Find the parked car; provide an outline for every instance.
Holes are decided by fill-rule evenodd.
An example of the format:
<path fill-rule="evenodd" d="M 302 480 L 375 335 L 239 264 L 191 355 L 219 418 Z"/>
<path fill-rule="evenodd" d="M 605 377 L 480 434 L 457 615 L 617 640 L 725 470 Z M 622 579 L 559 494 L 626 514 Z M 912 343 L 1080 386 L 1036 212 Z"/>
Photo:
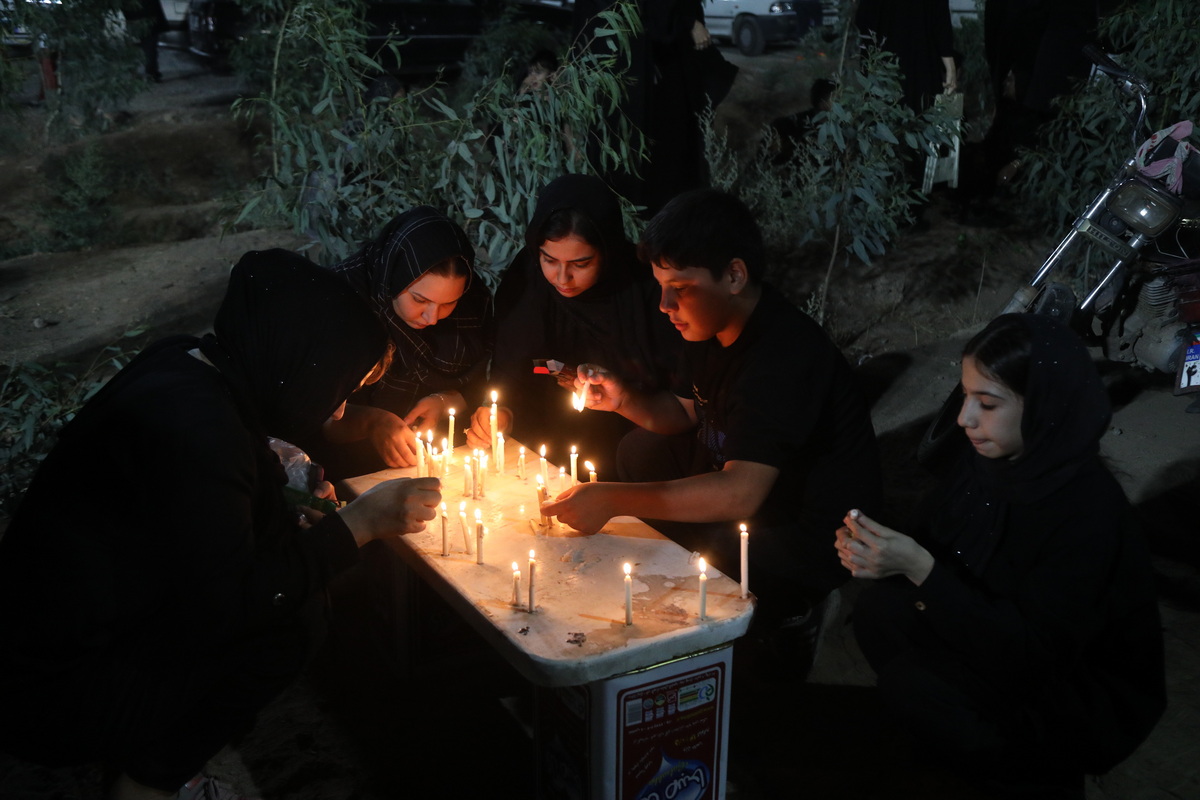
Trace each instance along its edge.
<path fill-rule="evenodd" d="M 482 30 L 483 14 L 481 6 L 473 0 L 367 0 L 365 19 L 369 53 L 380 60 L 386 71 L 396 74 L 411 74 L 458 67 L 469 45 Z M 235 0 L 190 0 L 188 10 L 189 49 L 195 54 L 211 60 L 218 66 L 223 65 L 237 42 L 245 38 L 260 22 L 250 19 Z M 394 64 L 386 44 L 390 41 L 399 42 L 401 63 Z"/>
<path fill-rule="evenodd" d="M 824 16 L 823 3 L 819 0 L 707 0 L 704 10 L 706 25 L 711 35 L 720 39 L 732 41 L 745 56 L 757 56 L 764 52 L 767 45 L 796 40 L 811 28 L 822 24 Z"/>

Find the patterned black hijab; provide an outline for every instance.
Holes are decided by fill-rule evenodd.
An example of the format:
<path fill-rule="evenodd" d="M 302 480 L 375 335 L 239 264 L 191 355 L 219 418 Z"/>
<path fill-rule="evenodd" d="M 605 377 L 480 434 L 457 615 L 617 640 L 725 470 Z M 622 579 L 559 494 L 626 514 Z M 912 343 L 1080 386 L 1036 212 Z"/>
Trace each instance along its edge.
<path fill-rule="evenodd" d="M 377 236 L 354 255 L 333 267 L 371 306 L 385 325 L 396 348 L 392 369 L 370 392 L 370 403 L 403 416 L 421 395 L 440 389 L 462 389 L 469 370 L 487 357 L 486 327 L 491 319 L 491 296 L 483 281 L 474 274 L 474 250 L 461 227 L 430 206 L 420 206 L 396 216 Z M 467 286 L 454 311 L 436 324 L 419 330 L 409 327 L 394 311 L 393 299 L 436 264 L 450 257 L 460 257 L 468 266 Z"/>
<path fill-rule="evenodd" d="M 386 333 L 365 303 L 341 279 L 293 252 L 278 249 L 245 254 L 231 272 L 228 288 L 214 322 L 213 332 L 202 339 L 199 348 L 227 380 L 244 412 L 267 434 L 293 443 L 318 432 L 321 425 L 354 390 L 383 355 L 386 345 Z"/>

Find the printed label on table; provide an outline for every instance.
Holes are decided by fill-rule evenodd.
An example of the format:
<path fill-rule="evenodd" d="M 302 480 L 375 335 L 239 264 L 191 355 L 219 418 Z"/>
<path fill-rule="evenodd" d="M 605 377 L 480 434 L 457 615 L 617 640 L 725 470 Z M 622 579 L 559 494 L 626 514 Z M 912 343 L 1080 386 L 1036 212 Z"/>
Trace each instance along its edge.
<path fill-rule="evenodd" d="M 669 679 L 629 688 L 618 693 L 617 702 L 623 713 L 623 724 L 618 732 L 618 769 L 621 800 L 702 800 L 717 796 L 714 790 L 723 726 L 723 705 L 720 701 L 726 678 L 725 664 L 717 664 Z"/>

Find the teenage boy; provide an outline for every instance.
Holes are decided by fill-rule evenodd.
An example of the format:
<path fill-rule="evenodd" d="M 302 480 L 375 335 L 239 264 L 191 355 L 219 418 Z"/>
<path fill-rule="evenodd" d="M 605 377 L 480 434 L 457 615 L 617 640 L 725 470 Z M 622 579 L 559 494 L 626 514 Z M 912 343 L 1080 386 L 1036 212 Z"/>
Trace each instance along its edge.
<path fill-rule="evenodd" d="M 843 356 L 813 320 L 762 280 L 766 250 L 751 212 L 734 196 L 707 188 L 677 196 L 651 220 L 639 245 L 639 257 L 650 264 L 661 289 L 660 307 L 686 341 L 674 390 L 646 396 L 627 389 L 601 366 L 581 365 L 577 388 L 587 387 L 587 407 L 619 413 L 641 426 L 622 441 L 617 460 L 623 483 L 580 483 L 543 506 L 543 511 L 584 532 L 596 532 L 613 516 L 630 515 L 645 519 L 731 577 L 740 577 L 738 522 L 750 529 L 749 566 L 751 589 L 760 600 L 755 626 L 777 650 L 810 659 L 799 667 L 807 671 L 826 596 L 846 579 L 834 549 L 835 532 L 850 507 L 877 506 L 881 493 L 880 468 L 874 434 L 865 403 Z"/>

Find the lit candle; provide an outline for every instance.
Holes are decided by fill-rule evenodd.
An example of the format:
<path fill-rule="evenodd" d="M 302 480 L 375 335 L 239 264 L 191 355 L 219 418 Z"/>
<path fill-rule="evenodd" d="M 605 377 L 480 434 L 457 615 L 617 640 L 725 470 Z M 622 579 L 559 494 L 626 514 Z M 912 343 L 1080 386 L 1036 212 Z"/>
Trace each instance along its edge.
<path fill-rule="evenodd" d="M 495 454 L 496 462 L 496 475 L 504 474 L 505 464 L 505 439 L 503 433 L 497 432 L 497 449 Z"/>
<path fill-rule="evenodd" d="M 477 467 L 475 471 L 475 499 L 483 499 L 485 495 L 485 484 L 487 471 L 488 459 L 488 454 L 481 451 L 476 461 Z"/>
<path fill-rule="evenodd" d="M 543 444 L 540 449 L 540 461 L 539 468 L 543 484 L 547 485 L 549 484 L 548 465 L 546 458 L 546 445 Z"/>
<path fill-rule="evenodd" d="M 702 621 L 706 618 L 707 586 L 706 563 L 702 556 L 699 560 L 699 616 Z"/>
<path fill-rule="evenodd" d="M 476 546 L 477 564 L 482 566 L 483 562 L 484 527 L 482 521 L 482 513 L 480 509 L 476 507 L 475 512 L 476 540 Z"/>
<path fill-rule="evenodd" d="M 498 422 L 498 392 L 493 390 L 491 393 L 491 404 L 489 417 L 490 437 L 491 452 L 495 453 L 497 446 L 497 441 L 496 436 L 498 432 L 497 426 Z"/>
<path fill-rule="evenodd" d="M 436 477 L 438 471 L 434 468 L 435 462 L 433 456 L 434 450 L 432 442 L 432 430 L 427 429 L 425 436 L 425 448 L 427 452 L 427 462 L 426 477 Z"/>
<path fill-rule="evenodd" d="M 746 524 L 740 524 L 740 550 L 741 572 L 741 597 L 744 599 L 748 597 L 749 590 L 748 573 L 749 569 L 748 564 L 748 532 Z"/>
<path fill-rule="evenodd" d="M 519 455 L 517 467 L 518 477 L 520 480 L 524 481 L 526 477 L 525 472 L 525 455 L 526 451 L 524 446 L 519 446 Z"/>
<path fill-rule="evenodd" d="M 536 477 L 538 503 L 541 525 L 545 527 L 549 525 L 549 519 L 545 514 L 540 511 L 542 504 L 548 501 L 547 491 L 542 477 L 539 473 Z"/>
<path fill-rule="evenodd" d="M 416 445 L 416 476 L 419 478 L 426 477 L 427 473 L 426 464 L 426 452 L 424 447 L 424 443 L 421 439 L 419 434 L 417 434 L 415 443 Z"/>
<path fill-rule="evenodd" d="M 448 411 L 448 431 L 447 438 L 450 444 L 450 448 L 452 451 L 455 441 L 455 409 L 451 407 Z"/>
<path fill-rule="evenodd" d="M 597 477 L 594 466 L 591 461 L 585 461 L 585 467 L 589 473 L 589 482 L 597 482 Z"/>
<path fill-rule="evenodd" d="M 448 527 L 447 504 L 444 501 L 441 505 L 441 522 L 442 544 L 442 557 L 449 556 Z"/>
<path fill-rule="evenodd" d="M 570 460 L 571 484 L 573 486 L 578 483 L 578 455 L 576 445 L 571 445 Z"/>
<path fill-rule="evenodd" d="M 511 603 L 514 607 L 520 603 L 520 579 L 521 575 L 518 563 L 514 561 L 512 564 L 513 575 L 512 586 L 512 596 Z"/>
<path fill-rule="evenodd" d="M 460 525 L 463 537 L 464 549 L 469 555 L 472 551 L 472 548 L 467 524 L 466 505 L 466 501 L 460 502 Z"/>
<path fill-rule="evenodd" d="M 448 444 L 448 439 L 443 437 L 441 449 L 442 450 L 441 469 L 441 475 L 443 479 L 447 479 L 449 475 L 450 457 L 452 452 Z"/>
<path fill-rule="evenodd" d="M 625 622 L 626 626 L 632 625 L 632 588 L 631 567 L 631 563 L 624 563 L 625 606 Z"/>
<path fill-rule="evenodd" d="M 529 575 L 528 598 L 528 611 L 532 614 L 535 610 L 535 576 L 536 564 L 535 551 L 531 549 L 529 552 Z"/>
<path fill-rule="evenodd" d="M 464 456 L 463 466 L 464 482 L 464 495 L 468 497 L 473 497 L 474 491 L 473 469 L 471 456 Z"/>
<path fill-rule="evenodd" d="M 563 486 L 566 482 L 566 468 L 560 466 L 559 470 L 557 487 L 559 494 L 567 487 Z"/>

